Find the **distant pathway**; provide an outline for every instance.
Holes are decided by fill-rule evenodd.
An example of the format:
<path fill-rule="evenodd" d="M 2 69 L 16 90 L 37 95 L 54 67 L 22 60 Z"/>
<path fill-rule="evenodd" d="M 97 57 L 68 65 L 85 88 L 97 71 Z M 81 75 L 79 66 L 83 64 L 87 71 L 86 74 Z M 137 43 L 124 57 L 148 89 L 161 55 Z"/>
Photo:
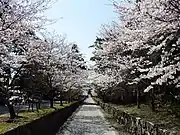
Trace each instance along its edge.
<path fill-rule="evenodd" d="M 91 97 L 89 97 L 78 111 L 70 118 L 68 120 L 60 130 L 58 134 L 56 135 L 118 135 L 118 134 L 112 126 L 106 121 L 102 112 L 99 106 L 97 106 Z"/>

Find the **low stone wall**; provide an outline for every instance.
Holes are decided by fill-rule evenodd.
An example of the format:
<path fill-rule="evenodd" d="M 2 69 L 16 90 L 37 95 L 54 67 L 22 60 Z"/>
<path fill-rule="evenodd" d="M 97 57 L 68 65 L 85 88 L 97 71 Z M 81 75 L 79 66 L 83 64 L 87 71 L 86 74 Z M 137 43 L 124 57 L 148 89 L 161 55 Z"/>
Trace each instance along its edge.
<path fill-rule="evenodd" d="M 113 107 L 110 105 L 106 103 L 104 103 L 100 101 L 96 101 L 102 108 L 104 110 L 108 113 L 113 115 L 117 121 L 119 123 L 125 125 L 126 130 L 134 135 L 177 135 L 177 133 L 173 131 L 169 131 L 164 129 L 159 128 L 159 126 L 150 122 L 144 120 L 138 117 L 135 117 L 122 111 L 117 109 L 118 108 Z"/>
<path fill-rule="evenodd" d="M 72 104 L 72 105 L 59 110 L 57 110 L 43 117 L 33 121 L 32 122 L 18 127 L 1 135 L 56 135 L 59 129 L 64 123 L 72 114 L 79 106 L 83 101 L 82 101 Z"/>

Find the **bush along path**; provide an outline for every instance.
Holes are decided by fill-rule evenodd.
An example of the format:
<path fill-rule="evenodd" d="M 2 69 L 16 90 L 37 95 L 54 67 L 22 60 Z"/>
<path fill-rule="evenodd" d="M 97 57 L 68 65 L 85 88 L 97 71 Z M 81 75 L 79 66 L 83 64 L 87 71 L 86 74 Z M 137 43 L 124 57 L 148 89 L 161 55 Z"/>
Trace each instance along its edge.
<path fill-rule="evenodd" d="M 178 135 L 179 132 L 169 130 L 161 128 L 163 126 L 160 124 L 158 124 L 147 121 L 146 120 L 136 116 L 137 115 L 132 115 L 128 112 L 124 112 L 126 111 L 124 110 L 116 105 L 116 106 L 111 104 L 105 103 L 98 99 L 95 99 L 96 102 L 101 106 L 103 110 L 110 114 L 112 114 L 115 119 L 116 119 L 118 123 L 123 124 L 125 128 L 125 130 L 132 134 L 141 135 Z M 127 107 L 126 108 L 127 110 Z"/>

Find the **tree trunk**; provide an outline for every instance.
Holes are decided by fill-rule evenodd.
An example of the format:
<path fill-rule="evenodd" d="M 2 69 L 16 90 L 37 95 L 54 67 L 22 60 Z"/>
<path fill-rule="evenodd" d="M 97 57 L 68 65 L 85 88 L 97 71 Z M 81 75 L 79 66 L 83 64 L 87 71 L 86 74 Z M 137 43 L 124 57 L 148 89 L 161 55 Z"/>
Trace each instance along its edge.
<path fill-rule="evenodd" d="M 9 111 L 10 117 L 10 119 L 14 119 L 16 116 L 13 105 L 8 104 L 7 106 Z"/>
<path fill-rule="evenodd" d="M 36 111 L 39 112 L 39 105 L 40 104 L 36 103 Z"/>
<path fill-rule="evenodd" d="M 34 111 L 33 103 L 34 105 L 33 101 L 31 104 L 32 112 Z"/>
<path fill-rule="evenodd" d="M 137 102 L 137 108 L 140 109 L 140 101 L 139 103 L 140 99 L 139 101 L 140 93 L 138 89 L 136 90 L 137 100 L 136 98 Z"/>
<path fill-rule="evenodd" d="M 69 97 L 68 103 L 71 103 L 71 97 Z"/>
<path fill-rule="evenodd" d="M 50 99 L 50 107 L 53 108 L 54 107 L 53 104 L 53 99 L 54 98 Z"/>
<path fill-rule="evenodd" d="M 10 119 L 14 119 L 16 116 L 16 114 L 14 108 L 12 104 L 10 104 L 9 100 L 5 99 L 3 99 L 4 104 L 7 105 L 8 110 L 10 115 Z"/>
<path fill-rule="evenodd" d="M 28 111 L 30 111 L 30 107 L 31 105 L 28 101 Z"/>
<path fill-rule="evenodd" d="M 151 106 L 153 113 L 155 110 L 155 101 L 154 94 L 154 90 L 152 90 L 151 95 Z"/>
<path fill-rule="evenodd" d="M 38 106 L 38 108 L 41 109 L 41 103 L 39 101 Z"/>
<path fill-rule="evenodd" d="M 60 106 L 63 106 L 63 102 L 61 98 L 60 102 Z"/>

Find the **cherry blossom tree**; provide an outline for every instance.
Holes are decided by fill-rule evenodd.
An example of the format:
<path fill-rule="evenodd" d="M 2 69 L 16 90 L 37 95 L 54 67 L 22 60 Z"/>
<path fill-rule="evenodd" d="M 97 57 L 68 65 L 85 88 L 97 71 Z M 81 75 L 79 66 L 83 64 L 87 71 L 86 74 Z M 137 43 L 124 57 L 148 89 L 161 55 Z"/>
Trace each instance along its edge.
<path fill-rule="evenodd" d="M 67 43 L 66 38 L 57 34 L 53 33 L 54 34 L 47 34 L 47 33 L 43 35 L 44 41 L 40 39 L 36 40 L 33 41 L 35 42 L 31 42 L 31 46 L 29 49 L 29 53 L 28 51 L 29 57 L 28 62 L 33 63 L 35 62 L 41 65 L 42 67 L 43 68 L 39 70 L 46 76 L 47 80 L 47 84 L 49 88 L 48 95 L 50 102 L 50 106 L 53 107 L 53 102 L 54 98 L 58 98 L 61 102 L 61 106 L 62 104 L 63 94 L 66 92 L 69 96 L 72 95 L 72 91 L 77 95 L 77 91 L 79 91 L 81 85 L 83 81 L 85 76 L 86 65 L 81 53 L 79 51 L 77 45 L 69 43 Z"/>
<path fill-rule="evenodd" d="M 18 77 L 21 70 L 23 68 L 24 62 L 26 62 L 26 50 L 29 45 L 29 38 L 33 31 L 40 29 L 42 26 L 47 20 L 43 15 L 42 17 L 41 13 L 47 9 L 50 5 L 51 1 L 41 0 L 33 1 L 29 0 L 23 1 L 25 0 L 16 0 L 18 1 L 10 0 L 2 0 L 4 1 L 0 1 L 0 45 L 1 51 L 0 58 L 1 64 L 0 68 L 1 80 L 1 94 L 0 94 L 2 98 L 4 103 L 6 104 L 9 109 L 10 114 L 10 118 L 15 118 L 15 114 L 13 106 L 9 101 L 11 95 L 8 90 L 13 90 L 13 85 L 16 78 Z"/>
<path fill-rule="evenodd" d="M 179 94 L 177 90 L 179 87 L 179 38 L 179 1 L 167 0 L 145 0 L 133 2 L 129 0 L 129 5 L 116 2 L 113 3 L 120 18 L 120 22 L 104 27 L 103 28 L 100 34 L 100 39 L 99 37 L 96 41 L 95 45 L 100 40 L 102 42 L 94 46 L 95 50 L 93 59 L 96 63 L 95 65 L 97 73 L 111 77 L 113 81 L 113 88 L 120 84 L 124 84 L 125 82 L 127 88 L 134 86 L 136 90 L 137 96 L 137 102 L 139 105 L 138 98 L 144 93 L 142 92 L 147 92 L 151 93 L 152 101 L 152 108 L 154 108 L 153 102 L 155 94 L 160 93 L 165 93 L 173 96 L 173 98 L 177 98 Z M 108 83 L 111 81 L 107 81 L 107 85 Z"/>

